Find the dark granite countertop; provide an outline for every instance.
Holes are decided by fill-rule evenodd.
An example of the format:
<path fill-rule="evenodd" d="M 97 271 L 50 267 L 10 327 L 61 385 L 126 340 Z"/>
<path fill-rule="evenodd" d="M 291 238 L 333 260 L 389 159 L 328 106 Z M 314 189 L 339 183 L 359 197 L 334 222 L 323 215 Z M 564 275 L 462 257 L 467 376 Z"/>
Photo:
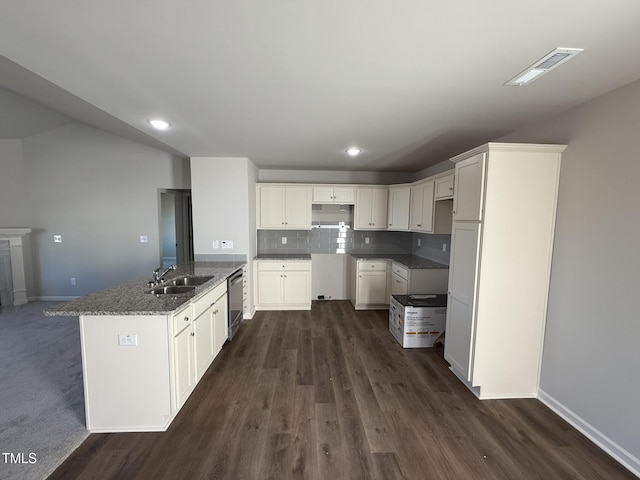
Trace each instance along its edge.
<path fill-rule="evenodd" d="M 311 260 L 311 254 L 260 254 L 253 258 L 256 260 L 276 260 L 307 261 Z"/>
<path fill-rule="evenodd" d="M 87 295 L 77 299 L 55 305 L 44 312 L 47 316 L 116 315 L 166 315 L 175 312 L 195 298 L 215 287 L 225 281 L 229 275 L 245 265 L 245 262 L 194 262 L 180 266 L 175 270 L 168 273 L 164 279 L 165 283 L 176 277 L 187 276 L 212 276 L 214 277 L 188 293 L 156 295 L 148 293 L 151 289 L 146 283 L 151 279 L 151 275 L 131 280 L 92 294 Z"/>
<path fill-rule="evenodd" d="M 351 253 L 350 255 L 359 260 L 372 260 L 391 261 L 400 265 L 408 269 L 449 269 L 448 265 L 443 264 L 414 255 L 404 254 L 363 254 Z"/>

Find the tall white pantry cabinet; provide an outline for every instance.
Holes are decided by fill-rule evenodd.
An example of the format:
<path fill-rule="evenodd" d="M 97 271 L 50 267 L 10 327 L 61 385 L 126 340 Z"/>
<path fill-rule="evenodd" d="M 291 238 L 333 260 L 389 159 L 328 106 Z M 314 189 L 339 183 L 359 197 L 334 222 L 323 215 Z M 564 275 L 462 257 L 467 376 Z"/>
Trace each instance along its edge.
<path fill-rule="evenodd" d="M 561 157 L 565 145 L 546 145 L 489 143 L 451 159 L 455 164 L 455 180 L 445 348 L 445 359 L 450 363 L 452 371 L 480 398 L 521 398 L 537 396 L 546 314 Z"/>

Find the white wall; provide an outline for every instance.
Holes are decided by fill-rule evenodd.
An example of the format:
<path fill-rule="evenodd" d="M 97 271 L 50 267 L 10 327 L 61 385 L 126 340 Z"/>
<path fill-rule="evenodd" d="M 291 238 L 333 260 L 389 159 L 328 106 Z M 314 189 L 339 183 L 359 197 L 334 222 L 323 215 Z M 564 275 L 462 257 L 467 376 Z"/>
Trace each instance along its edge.
<path fill-rule="evenodd" d="M 0 139 L 0 228 L 6 228 L 27 227 L 27 213 L 26 180 L 23 162 L 22 140 L 18 139 Z"/>
<path fill-rule="evenodd" d="M 565 414 L 640 475 L 640 416 L 637 411 L 640 400 L 640 323 L 636 296 L 640 290 L 640 187 L 640 82 L 635 82 L 558 116 L 541 121 L 503 137 L 499 141 L 543 143 L 565 143 L 569 146 L 563 153 L 546 331 L 540 388 L 542 399 Z"/>
<path fill-rule="evenodd" d="M 247 259 L 250 279 L 252 277 L 252 260 L 257 253 L 255 198 L 255 186 L 258 176 L 258 170 L 248 158 L 191 157 L 191 176 L 194 240 L 194 252 L 196 260 L 214 259 L 219 261 L 224 259 L 218 255 L 229 255 L 229 260 Z M 213 240 L 232 240 L 234 249 L 213 248 Z M 248 282 L 249 290 L 250 310 L 253 309 L 251 286 L 252 282 Z"/>
<path fill-rule="evenodd" d="M 246 158 L 198 157 L 192 157 L 191 162 L 194 239 L 194 255 L 248 255 L 250 251 L 250 214 L 252 210 L 255 223 L 255 203 L 250 207 L 250 191 L 255 189 L 255 185 L 250 189 L 249 178 L 249 164 L 254 165 Z M 233 240 L 233 249 L 213 248 L 213 240 Z"/>
<path fill-rule="evenodd" d="M 26 226 L 34 229 L 32 236 L 33 264 L 36 296 L 57 298 L 87 294 L 129 279 L 147 275 L 160 264 L 158 188 L 190 188 L 188 162 L 169 154 L 76 122 L 23 140 L 23 155 L 26 177 L 29 218 Z M 62 234 L 62 243 L 53 243 L 53 234 Z M 147 235 L 150 242 L 143 244 L 139 241 L 140 235 Z M 70 277 L 76 277 L 77 285 L 71 286 Z"/>

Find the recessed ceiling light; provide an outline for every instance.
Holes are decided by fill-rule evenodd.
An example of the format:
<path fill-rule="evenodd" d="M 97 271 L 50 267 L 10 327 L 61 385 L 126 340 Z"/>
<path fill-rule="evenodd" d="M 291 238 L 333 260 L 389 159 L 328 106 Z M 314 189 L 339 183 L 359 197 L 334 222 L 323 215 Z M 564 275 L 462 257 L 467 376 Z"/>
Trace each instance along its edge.
<path fill-rule="evenodd" d="M 346 152 L 349 156 L 355 156 L 359 155 L 362 151 L 360 148 L 356 147 L 351 147 L 347 149 Z"/>
<path fill-rule="evenodd" d="M 567 61 L 583 51 L 583 49 L 577 48 L 557 48 L 540 59 L 516 76 L 504 84 L 508 86 L 523 86 L 527 85 L 536 79 L 552 70 L 561 64 Z"/>
<path fill-rule="evenodd" d="M 150 124 L 150 125 L 159 130 L 165 130 L 171 127 L 170 123 L 164 120 L 160 119 L 150 119 L 146 121 Z"/>

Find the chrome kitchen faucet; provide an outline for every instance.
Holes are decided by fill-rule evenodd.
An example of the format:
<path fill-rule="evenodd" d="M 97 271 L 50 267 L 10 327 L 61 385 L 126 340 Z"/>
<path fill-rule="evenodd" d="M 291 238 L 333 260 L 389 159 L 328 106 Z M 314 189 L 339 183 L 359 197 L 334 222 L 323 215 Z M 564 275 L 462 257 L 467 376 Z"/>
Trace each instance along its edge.
<path fill-rule="evenodd" d="M 164 277 L 169 271 L 174 270 L 177 268 L 175 264 L 171 264 L 164 272 L 160 273 L 163 267 L 159 267 L 154 270 L 153 269 L 152 275 L 153 273 L 153 281 L 149 282 L 150 286 L 159 284 Z"/>

